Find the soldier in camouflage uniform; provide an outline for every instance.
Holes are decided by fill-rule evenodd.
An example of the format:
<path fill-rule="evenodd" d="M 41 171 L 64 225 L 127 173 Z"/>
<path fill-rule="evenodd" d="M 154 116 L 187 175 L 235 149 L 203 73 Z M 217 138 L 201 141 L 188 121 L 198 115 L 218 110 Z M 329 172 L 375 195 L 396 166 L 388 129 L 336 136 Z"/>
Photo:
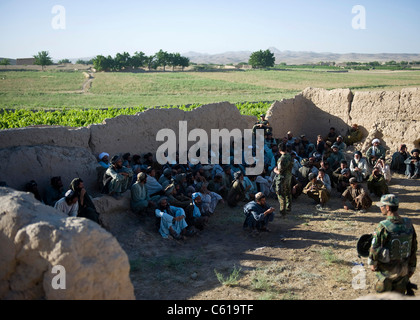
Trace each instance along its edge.
<path fill-rule="evenodd" d="M 280 152 L 281 156 L 278 161 L 277 166 L 274 170 L 277 175 L 275 179 L 275 189 L 280 205 L 280 212 L 283 217 L 285 216 L 287 211 L 291 211 L 292 193 L 291 186 L 292 178 L 293 160 L 290 154 L 287 150 L 286 144 L 282 144 Z"/>
<path fill-rule="evenodd" d="M 416 258 L 417 244 L 416 233 L 411 221 L 407 218 L 400 217 L 397 211 L 399 204 L 398 198 L 392 194 L 386 194 L 381 197 L 381 201 L 377 205 L 380 207 L 382 214 L 388 218 L 380 222 L 373 235 L 372 243 L 370 249 L 368 263 L 371 267 L 371 270 L 376 272 L 378 280 L 375 288 L 378 293 L 389 291 L 396 291 L 403 294 L 406 292 L 410 277 L 415 273 L 417 259 Z"/>

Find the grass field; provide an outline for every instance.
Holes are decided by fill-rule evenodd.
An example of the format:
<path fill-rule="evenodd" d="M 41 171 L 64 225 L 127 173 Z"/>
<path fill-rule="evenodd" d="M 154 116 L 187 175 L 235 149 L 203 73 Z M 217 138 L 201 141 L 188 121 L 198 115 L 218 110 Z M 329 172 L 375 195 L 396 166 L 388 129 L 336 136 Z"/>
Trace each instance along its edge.
<path fill-rule="evenodd" d="M 87 80 L 81 70 L 74 70 L 63 72 L 54 69 L 44 72 L 31 70 L 25 71 L 0 70 L 0 109 L 20 110 L 18 114 L 3 111 L 0 115 L 0 128 L 4 129 L 37 124 L 53 124 L 79 126 L 100 122 L 105 118 L 121 114 L 131 114 L 156 106 L 177 106 L 185 110 L 190 103 L 194 107 L 204 104 L 226 101 L 236 104 L 242 114 L 256 115 L 267 110 L 273 101 L 293 97 L 307 87 L 315 87 L 328 89 L 347 88 L 354 90 L 399 90 L 405 87 L 420 87 L 420 70 L 412 71 L 352 71 L 344 73 L 329 72 L 321 70 L 266 70 L 195 72 L 137 72 L 94 73 L 90 85 L 84 89 Z M 24 110 L 46 110 L 56 110 L 55 114 L 35 113 L 24 113 Z M 109 111 L 81 111 L 87 109 L 113 109 Z M 130 108 L 126 110 L 113 110 Z"/>
<path fill-rule="evenodd" d="M 189 72 L 95 73 L 91 88 L 84 94 L 82 88 L 85 79 L 81 71 L 68 72 L 8 71 L 0 71 L 0 108 L 72 108 L 147 107 L 169 105 L 202 104 L 225 101 L 235 103 L 240 102 L 273 101 L 292 97 L 307 87 L 318 87 L 327 89 L 342 88 L 349 88 L 355 90 L 398 90 L 404 87 L 420 86 L 420 71 L 353 71 L 346 73 L 335 73 L 331 72 L 299 70 L 295 71 L 257 71 Z"/>

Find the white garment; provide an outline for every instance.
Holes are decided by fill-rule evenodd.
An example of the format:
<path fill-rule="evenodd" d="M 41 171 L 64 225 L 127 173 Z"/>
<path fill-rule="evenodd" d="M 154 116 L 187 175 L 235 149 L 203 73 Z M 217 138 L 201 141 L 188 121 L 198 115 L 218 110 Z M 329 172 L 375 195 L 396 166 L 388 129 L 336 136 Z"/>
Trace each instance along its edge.
<path fill-rule="evenodd" d="M 65 200 L 65 197 L 62 197 L 61 199 L 57 201 L 54 207 L 56 209 L 64 213 L 69 216 L 74 217 L 76 217 L 78 212 L 78 202 L 74 203 L 73 205 L 69 206 Z"/>

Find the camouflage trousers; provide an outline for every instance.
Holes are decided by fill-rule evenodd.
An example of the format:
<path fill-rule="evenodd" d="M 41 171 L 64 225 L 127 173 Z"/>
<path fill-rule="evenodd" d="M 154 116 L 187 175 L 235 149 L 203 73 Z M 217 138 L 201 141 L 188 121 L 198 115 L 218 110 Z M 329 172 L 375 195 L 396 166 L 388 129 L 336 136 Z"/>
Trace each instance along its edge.
<path fill-rule="evenodd" d="M 280 211 L 281 215 L 285 216 L 287 211 L 291 211 L 292 199 L 292 189 L 291 185 L 292 175 L 285 175 L 281 180 L 279 184 L 279 188 L 276 193 L 277 193 L 277 197 L 280 205 Z"/>
<path fill-rule="evenodd" d="M 381 267 L 376 272 L 377 281 L 375 285 L 375 289 L 377 293 L 379 293 L 391 291 L 395 291 L 404 294 L 407 288 L 407 284 L 409 283 L 408 266 L 405 262 L 391 267 L 384 265 Z"/>

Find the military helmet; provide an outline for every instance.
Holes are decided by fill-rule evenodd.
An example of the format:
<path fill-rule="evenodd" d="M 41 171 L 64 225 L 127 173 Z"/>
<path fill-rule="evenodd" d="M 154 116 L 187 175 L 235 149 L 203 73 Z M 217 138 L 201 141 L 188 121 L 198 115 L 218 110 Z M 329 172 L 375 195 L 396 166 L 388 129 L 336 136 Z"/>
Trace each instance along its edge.
<path fill-rule="evenodd" d="M 373 235 L 371 234 L 363 234 L 359 239 L 357 243 L 357 250 L 359 257 L 368 257 L 371 244 L 373 237 Z"/>
<path fill-rule="evenodd" d="M 393 194 L 386 194 L 381 197 L 380 202 L 376 203 L 378 204 L 376 205 L 380 207 L 388 205 L 389 206 L 399 206 L 399 200 L 397 196 Z"/>

